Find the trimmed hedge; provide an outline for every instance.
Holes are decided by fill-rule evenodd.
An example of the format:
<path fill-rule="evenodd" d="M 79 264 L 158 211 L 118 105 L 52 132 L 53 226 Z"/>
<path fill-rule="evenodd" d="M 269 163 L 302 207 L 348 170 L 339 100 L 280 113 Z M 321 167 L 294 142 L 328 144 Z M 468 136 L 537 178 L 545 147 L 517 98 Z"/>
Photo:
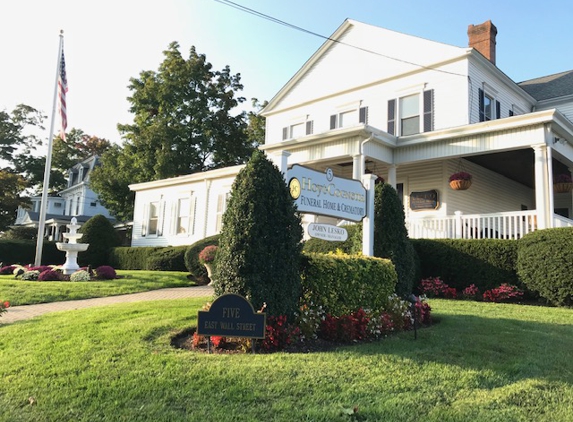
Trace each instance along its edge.
<path fill-rule="evenodd" d="M 16 240 L 10 240 L 0 239 L 0 262 L 4 265 L 21 264 L 19 265 L 33 264 L 35 260 L 36 250 L 36 241 Z M 42 256 L 41 263 L 47 265 L 54 265 L 63 264 L 65 261 L 65 252 L 59 251 L 56 246 L 55 242 L 44 242 L 42 249 Z"/>
<path fill-rule="evenodd" d="M 218 246 L 220 235 L 217 234 L 200 240 L 188 247 L 184 256 L 185 267 L 191 274 L 194 277 L 199 281 L 204 283 L 208 283 L 207 271 L 204 266 L 199 261 L 199 253 L 207 246 L 213 245 Z"/>
<path fill-rule="evenodd" d="M 185 272 L 187 270 L 184 257 L 188 247 L 186 246 L 179 246 L 177 247 L 167 247 L 160 250 L 156 251 L 149 256 L 146 262 L 146 266 L 147 270 L 170 271 L 180 271 Z"/>
<path fill-rule="evenodd" d="M 149 257 L 157 251 L 164 249 L 163 247 L 114 247 L 110 253 L 110 266 L 116 269 L 129 270 L 146 270 Z"/>
<path fill-rule="evenodd" d="M 519 242 L 517 257 L 517 271 L 521 279 L 528 288 L 539 293 L 544 298 L 556 305 L 573 306 L 573 228 L 566 228 L 557 228 L 537 231 L 526 235 Z"/>
<path fill-rule="evenodd" d="M 497 287 L 503 283 L 508 283 L 522 288 L 526 287 L 519 280 L 515 269 L 517 260 L 518 240 L 492 239 L 412 239 L 411 241 L 419 256 L 422 278 L 438 276 L 451 287 L 460 290 L 474 283 L 482 291 L 488 290 Z"/>
<path fill-rule="evenodd" d="M 387 302 L 388 297 L 394 292 L 397 281 L 397 275 L 394 267 L 390 260 L 356 255 L 331 255 L 302 253 L 302 298 L 305 303 L 323 307 L 325 311 L 335 316 L 352 313 L 360 308 L 379 309 Z"/>

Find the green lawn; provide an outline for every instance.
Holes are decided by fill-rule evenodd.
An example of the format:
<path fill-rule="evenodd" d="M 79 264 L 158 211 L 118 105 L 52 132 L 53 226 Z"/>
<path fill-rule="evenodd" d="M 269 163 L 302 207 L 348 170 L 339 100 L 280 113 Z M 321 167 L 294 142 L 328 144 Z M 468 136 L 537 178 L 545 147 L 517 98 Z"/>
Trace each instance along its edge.
<path fill-rule="evenodd" d="M 187 278 L 188 273 L 183 272 L 120 270 L 116 273 L 123 278 L 113 280 L 82 282 L 53 282 L 23 281 L 10 275 L 0 275 L 0 301 L 9 301 L 12 306 L 51 302 L 83 299 L 141 292 L 170 287 L 184 287 L 196 285 Z"/>
<path fill-rule="evenodd" d="M 440 300 L 430 300 L 438 323 L 420 331 L 416 341 L 411 331 L 378 342 L 312 354 L 232 355 L 209 355 L 170 348 L 170 339 L 175 333 L 194 324 L 197 312 L 205 300 L 195 299 L 128 304 L 51 314 L 33 320 L 0 326 L 0 421 L 408 421 L 573 421 L 573 310 L 527 306 Z"/>

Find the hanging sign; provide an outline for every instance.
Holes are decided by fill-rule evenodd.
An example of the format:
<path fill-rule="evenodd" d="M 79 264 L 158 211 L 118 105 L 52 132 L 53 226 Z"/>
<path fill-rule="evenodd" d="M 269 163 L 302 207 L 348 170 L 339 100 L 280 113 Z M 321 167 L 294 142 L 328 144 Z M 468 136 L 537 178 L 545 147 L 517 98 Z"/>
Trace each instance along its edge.
<path fill-rule="evenodd" d="M 324 173 L 295 164 L 287 171 L 287 178 L 291 196 L 295 201 L 299 212 L 333 217 L 351 221 L 361 221 L 366 215 L 366 190 L 360 181 L 350 179 L 335 177 L 332 170 L 328 168 Z"/>
<path fill-rule="evenodd" d="M 329 224 L 310 223 L 307 230 L 310 237 L 321 239 L 328 241 L 346 241 L 348 238 L 348 231 L 344 228 Z"/>
<path fill-rule="evenodd" d="M 429 191 L 415 192 L 410 192 L 410 209 L 415 211 L 422 210 L 434 210 L 438 209 L 439 205 L 438 190 L 427 190 Z"/>

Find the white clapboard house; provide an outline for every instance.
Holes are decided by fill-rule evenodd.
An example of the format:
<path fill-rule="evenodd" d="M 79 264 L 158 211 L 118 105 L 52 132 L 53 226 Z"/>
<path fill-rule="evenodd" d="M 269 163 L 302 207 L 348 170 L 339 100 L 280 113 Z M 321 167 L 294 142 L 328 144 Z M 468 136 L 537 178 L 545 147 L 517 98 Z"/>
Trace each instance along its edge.
<path fill-rule="evenodd" d="M 396 32 L 347 19 L 271 100 L 262 113 L 266 118 L 266 141 L 262 148 L 283 171 L 296 163 L 322 172 L 331 169 L 337 177 L 359 179 L 367 172 L 379 176 L 395 187 L 403 201 L 410 238 L 468 238 L 483 237 L 518 238 L 533 230 L 573 225 L 571 190 L 557 192 L 552 181 L 562 174 L 570 175 L 573 164 L 573 71 L 516 83 L 495 65 L 496 27 L 490 22 L 468 27 L 469 47 L 457 47 Z M 241 166 L 237 166 L 130 186 L 136 192 L 132 246 L 185 245 L 219 232 L 228 193 Z M 461 171 L 472 174 L 472 184 L 467 190 L 453 190 L 449 183 L 450 175 Z M 328 217 L 305 215 L 304 222 L 346 223 Z"/>
<path fill-rule="evenodd" d="M 63 241 L 62 233 L 68 232 L 66 227 L 74 216 L 78 224 L 82 225 L 90 218 L 100 213 L 114 223 L 115 219 L 111 217 L 109 212 L 101 203 L 97 194 L 90 187 L 89 181 L 91 172 L 99 163 L 99 156 L 92 156 L 76 164 L 68 170 L 68 180 L 67 187 L 56 194 L 50 195 L 47 199 L 47 204 L 45 226 L 45 236 L 48 240 Z M 31 197 L 31 208 L 18 207 L 15 225 L 38 228 L 42 196 Z"/>

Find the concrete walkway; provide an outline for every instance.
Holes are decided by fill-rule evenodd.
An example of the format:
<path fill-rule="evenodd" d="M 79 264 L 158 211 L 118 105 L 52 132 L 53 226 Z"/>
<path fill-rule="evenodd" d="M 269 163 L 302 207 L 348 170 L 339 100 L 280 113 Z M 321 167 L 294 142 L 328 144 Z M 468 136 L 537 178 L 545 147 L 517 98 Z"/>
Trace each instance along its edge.
<path fill-rule="evenodd" d="M 88 299 L 28 305 L 10 307 L 0 318 L 0 325 L 33 318 L 51 312 L 64 311 L 103 306 L 112 304 L 134 302 L 162 300 L 168 300 L 199 297 L 209 297 L 213 295 L 213 288 L 209 286 L 194 286 L 196 287 L 169 288 L 139 293 Z"/>

